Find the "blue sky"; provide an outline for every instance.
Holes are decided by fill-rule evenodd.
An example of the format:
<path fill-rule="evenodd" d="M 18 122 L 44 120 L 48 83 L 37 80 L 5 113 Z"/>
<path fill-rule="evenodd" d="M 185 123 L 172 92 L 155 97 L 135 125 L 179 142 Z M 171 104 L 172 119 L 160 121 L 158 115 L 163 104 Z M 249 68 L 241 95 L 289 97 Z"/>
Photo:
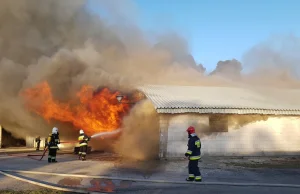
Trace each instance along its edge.
<path fill-rule="evenodd" d="M 300 17 L 300 1 L 294 0 L 204 0 L 133 0 L 138 11 L 137 20 L 138 25 L 146 32 L 157 31 L 157 32 L 174 31 L 186 38 L 189 44 L 190 50 L 198 64 L 201 63 L 210 71 L 214 69 L 216 64 L 220 60 L 225 60 L 235 58 L 242 61 L 243 54 L 257 44 L 267 40 L 272 35 L 287 35 L 291 34 L 300 35 L 300 27 L 299 23 Z"/>

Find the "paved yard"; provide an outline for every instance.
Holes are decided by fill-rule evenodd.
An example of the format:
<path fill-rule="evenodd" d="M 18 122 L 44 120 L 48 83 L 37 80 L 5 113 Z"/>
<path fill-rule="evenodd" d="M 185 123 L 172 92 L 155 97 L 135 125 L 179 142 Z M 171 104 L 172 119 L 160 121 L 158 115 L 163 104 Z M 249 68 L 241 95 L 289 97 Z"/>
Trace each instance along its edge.
<path fill-rule="evenodd" d="M 9 173 L 31 180 L 52 185 L 82 189 L 93 191 L 127 193 L 184 193 L 188 191 L 201 191 L 201 193 L 280 193 L 284 192 L 291 193 L 300 193 L 300 188 L 294 188 L 271 187 L 243 186 L 213 185 L 203 185 L 206 183 L 217 182 L 240 183 L 259 183 L 282 184 L 300 184 L 300 157 L 268 158 L 259 157 L 257 158 L 239 158 L 228 157 L 224 158 L 214 157 L 204 157 L 199 165 L 201 169 L 204 184 L 198 185 L 174 184 L 142 182 L 146 180 L 184 181 L 187 174 L 187 160 L 167 161 L 158 161 L 136 162 L 123 160 L 114 155 L 102 153 L 94 153 L 88 156 L 88 161 L 78 161 L 76 156 L 72 154 L 62 154 L 58 155 L 58 163 L 48 165 L 46 156 L 42 161 L 34 160 L 40 157 L 27 158 L 27 153 L 15 153 L 10 155 L 0 154 L 0 168 L 3 170 L 20 170 L 44 172 L 85 175 L 94 176 L 106 176 L 105 180 L 95 177 L 78 177 L 47 175 L 38 175 L 22 173 Z M 36 186 L 9 178 L 0 176 L 0 191 L 11 189 L 16 191 L 21 190 L 41 190 L 41 187 Z M 129 178 L 141 181 L 123 181 Z M 124 180 L 115 180 L 116 177 Z"/>

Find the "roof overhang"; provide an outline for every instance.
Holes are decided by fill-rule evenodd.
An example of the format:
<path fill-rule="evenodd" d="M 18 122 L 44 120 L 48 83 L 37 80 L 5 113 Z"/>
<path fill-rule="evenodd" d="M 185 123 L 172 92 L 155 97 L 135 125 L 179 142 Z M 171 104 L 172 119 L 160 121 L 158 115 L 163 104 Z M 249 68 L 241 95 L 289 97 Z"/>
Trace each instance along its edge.
<path fill-rule="evenodd" d="M 272 90 L 272 92 L 242 88 L 215 87 L 175 86 L 151 85 L 137 87 L 139 91 L 140 91 L 152 102 L 158 113 L 173 114 L 188 113 L 211 114 L 250 114 L 273 115 L 300 115 L 300 90 Z"/>

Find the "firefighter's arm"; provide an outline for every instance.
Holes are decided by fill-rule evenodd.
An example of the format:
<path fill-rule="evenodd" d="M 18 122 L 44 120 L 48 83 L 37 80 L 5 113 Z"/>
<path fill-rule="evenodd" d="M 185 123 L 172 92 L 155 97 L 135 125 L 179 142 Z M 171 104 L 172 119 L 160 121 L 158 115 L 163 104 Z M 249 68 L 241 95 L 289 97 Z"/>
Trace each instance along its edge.
<path fill-rule="evenodd" d="M 192 139 L 189 139 L 188 144 L 188 148 L 185 154 L 186 157 L 190 156 L 192 153 L 193 148 Z"/>
<path fill-rule="evenodd" d="M 90 139 L 90 137 L 86 135 L 84 137 L 86 141 L 89 141 Z"/>

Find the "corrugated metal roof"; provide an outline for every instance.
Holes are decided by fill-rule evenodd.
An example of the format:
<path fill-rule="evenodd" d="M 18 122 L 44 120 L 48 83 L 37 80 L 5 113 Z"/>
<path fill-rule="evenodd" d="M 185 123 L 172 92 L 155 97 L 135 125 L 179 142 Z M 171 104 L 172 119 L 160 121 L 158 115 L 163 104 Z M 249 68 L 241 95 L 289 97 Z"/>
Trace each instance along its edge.
<path fill-rule="evenodd" d="M 220 87 L 200 86 L 202 87 L 194 86 L 176 86 L 154 85 L 140 86 L 138 89 L 146 95 L 146 97 L 152 101 L 158 113 L 169 113 L 173 114 L 178 113 L 215 113 L 238 114 L 257 114 L 292 115 L 300 115 L 300 90 L 284 89 L 258 89 L 242 88 Z"/>

